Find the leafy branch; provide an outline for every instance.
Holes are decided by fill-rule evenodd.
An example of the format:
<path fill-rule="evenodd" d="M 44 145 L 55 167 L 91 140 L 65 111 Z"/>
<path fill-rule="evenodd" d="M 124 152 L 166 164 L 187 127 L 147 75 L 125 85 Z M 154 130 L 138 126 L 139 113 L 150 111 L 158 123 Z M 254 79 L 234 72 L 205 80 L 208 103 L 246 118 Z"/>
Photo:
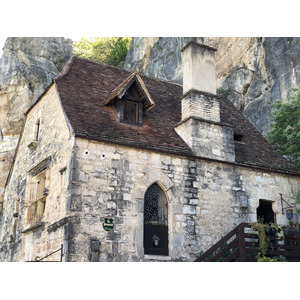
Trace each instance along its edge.
<path fill-rule="evenodd" d="M 126 57 L 131 41 L 131 37 L 96 37 L 92 38 L 83 38 L 78 42 L 73 43 L 73 49 L 74 55 L 95 61 L 103 63 L 114 66 L 123 66 L 125 61 Z"/>
<path fill-rule="evenodd" d="M 300 102 L 300 90 L 294 87 L 290 89 L 290 95 L 288 103 L 282 103 L 281 101 L 277 100 L 275 104 L 272 105 L 273 109 L 272 116 L 272 123 L 270 127 L 270 132 L 267 138 L 270 143 L 283 155 L 287 157 L 294 165 L 300 168 Z"/>

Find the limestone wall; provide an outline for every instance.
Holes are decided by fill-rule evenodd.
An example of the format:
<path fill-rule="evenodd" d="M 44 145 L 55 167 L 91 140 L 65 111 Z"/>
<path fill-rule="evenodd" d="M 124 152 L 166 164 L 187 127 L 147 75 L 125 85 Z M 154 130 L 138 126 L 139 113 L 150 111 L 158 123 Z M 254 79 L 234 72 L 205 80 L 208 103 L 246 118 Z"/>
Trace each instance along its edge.
<path fill-rule="evenodd" d="M 10 181 L 1 219 L 1 231 L 0 260 L 32 260 L 37 256 L 41 257 L 59 248 L 63 242 L 66 261 L 150 261 L 149 257 L 144 256 L 143 241 L 143 216 L 145 192 L 154 182 L 158 183 L 166 193 L 168 205 L 169 256 L 166 260 L 179 261 L 193 261 L 201 251 L 204 251 L 237 225 L 244 221 L 255 221 L 259 199 L 274 201 L 273 208 L 278 222 L 286 224 L 287 220 L 281 209 L 280 192 L 286 201 L 299 189 L 300 179 L 296 177 L 264 172 L 254 169 L 238 167 L 232 164 L 227 164 L 197 159 L 190 159 L 82 139 L 71 137 L 61 111 L 53 107 L 59 107 L 54 88 L 48 91 L 42 105 L 37 105 L 29 114 L 20 148 L 24 155 L 16 160 L 15 168 Z M 48 184 L 49 192 L 43 226 L 28 230 L 25 220 L 26 206 L 24 202 L 26 191 L 26 179 L 30 170 L 50 155 L 52 159 L 48 169 L 49 179 Z M 37 116 L 46 122 L 41 124 L 41 142 L 34 152 L 30 152 L 27 146 L 32 139 L 31 132 Z M 19 196 L 20 202 L 17 223 L 16 238 L 11 242 L 10 238 L 15 222 L 16 201 Z M 103 229 L 102 225 L 106 217 L 114 218 L 114 231 L 108 232 Z M 61 171 L 67 166 L 63 186 Z M 51 259 L 59 259 L 59 253 Z M 51 120 L 53 115 L 59 122 Z"/>
<path fill-rule="evenodd" d="M 235 161 L 235 153 L 233 135 L 233 128 L 221 123 L 207 122 L 204 120 L 192 117 L 176 126 L 175 129 L 179 135 L 189 146 L 196 155 L 203 157 L 222 160 L 231 162 Z M 214 140 L 214 143 L 210 142 Z"/>
<path fill-rule="evenodd" d="M 52 86 L 37 105 L 29 112 L 20 145 L 12 174 L 5 194 L 3 211 L 0 215 L 0 261 L 15 261 L 34 260 L 36 256 L 42 257 L 59 248 L 63 243 L 65 252 L 64 261 L 146 261 L 150 258 L 144 256 L 143 241 L 143 221 L 144 197 L 147 190 L 156 181 L 165 192 L 168 202 L 169 257 L 164 259 L 175 261 L 193 261 L 200 252 L 205 250 L 241 222 L 256 221 L 256 211 L 260 199 L 272 201 L 277 221 L 286 225 L 288 221 L 282 211 L 280 194 L 291 203 L 291 197 L 300 187 L 300 178 L 261 171 L 230 164 L 219 163 L 207 160 L 193 159 L 82 139 L 73 137 L 71 129 L 61 109 L 54 85 Z M 26 220 L 29 178 L 31 173 L 46 160 L 48 165 L 46 187 L 48 191 L 44 216 L 36 226 L 29 225 Z M 40 131 L 38 143 L 33 151 L 27 147 L 34 139 L 37 120 L 40 120 Z M 107 232 L 102 228 L 103 220 L 108 217 L 113 218 L 115 227 L 113 231 Z M 59 252 L 49 259 L 59 260 Z"/>
<path fill-rule="evenodd" d="M 237 167 L 232 165 L 199 160 L 194 160 L 145 151 L 141 150 L 80 139 L 76 139 L 72 187 L 73 195 L 70 204 L 70 212 L 78 217 L 72 225 L 72 237 L 69 243 L 69 261 L 90 261 L 92 257 L 100 261 L 143 261 L 147 260 L 143 252 L 143 218 L 144 196 L 147 189 L 153 182 L 158 182 L 165 192 L 168 200 L 169 251 L 170 259 L 174 261 L 190 261 L 196 258 L 201 250 L 205 250 L 237 225 L 244 221 L 254 221 L 256 217 L 256 209 L 261 198 L 275 201 L 274 206 L 280 205 L 280 199 L 277 194 L 281 191 L 288 199 L 296 191 L 300 183 L 299 179 L 277 174 L 267 174 L 253 169 Z M 114 231 L 106 232 L 101 225 L 106 217 L 113 218 L 115 226 Z M 91 249 L 92 241 L 101 241 L 100 251 L 94 254 Z M 277 210 L 277 219 L 286 224 L 285 217 Z"/>
<path fill-rule="evenodd" d="M 66 211 L 66 200 L 69 196 L 68 185 L 70 173 L 70 165 L 74 138 L 68 127 L 56 93 L 54 84 L 47 92 L 42 100 L 29 112 L 21 141 L 11 177 L 5 193 L 3 207 L 3 211 L 0 215 L 0 259 L 7 261 L 11 260 L 15 261 L 34 260 L 36 256 L 42 257 L 59 248 L 63 242 L 64 230 L 61 226 L 65 224 Z M 50 158 L 48 165 L 47 172 L 46 188 L 49 192 L 46 201 L 45 213 L 40 225 L 37 228 L 27 223 L 26 216 L 28 205 L 26 197 L 26 193 L 28 194 L 29 171 L 36 167 L 47 158 Z M 36 123 L 39 118 L 40 122 L 40 129 L 39 138 L 37 146 L 34 150 L 30 150 L 28 146 L 35 138 Z M 16 204 L 19 199 L 19 212 L 17 216 L 14 214 L 16 209 Z M 54 260 L 59 259 L 59 253 L 54 257 L 48 258 Z M 17 225 L 14 233 L 13 224 Z"/>
<path fill-rule="evenodd" d="M 289 221 L 286 217 L 286 212 L 284 209 L 282 214 L 282 208 L 288 208 L 289 204 L 291 205 L 295 205 L 295 200 L 292 196 L 296 194 L 300 189 L 300 178 L 298 177 L 289 176 L 256 171 L 246 172 L 246 170 L 241 170 L 240 176 L 242 183 L 242 189 L 246 189 L 249 201 L 249 222 L 256 221 L 256 209 L 259 205 L 259 200 L 273 201 L 272 208 L 275 214 L 276 219 L 277 223 L 284 225 L 288 225 Z M 292 221 L 295 223 L 297 222 L 297 216 L 295 213 L 295 207 L 294 209 L 294 217 Z M 280 193 L 286 202 L 283 201 L 283 206 L 281 203 L 281 198 Z"/>

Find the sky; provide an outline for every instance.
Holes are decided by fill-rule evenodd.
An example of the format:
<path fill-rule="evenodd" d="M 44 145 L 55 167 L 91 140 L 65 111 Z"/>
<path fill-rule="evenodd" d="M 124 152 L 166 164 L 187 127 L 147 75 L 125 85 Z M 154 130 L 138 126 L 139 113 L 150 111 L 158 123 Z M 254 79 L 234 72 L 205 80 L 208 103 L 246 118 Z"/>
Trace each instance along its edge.
<path fill-rule="evenodd" d="M 152 0 L 150 5 L 142 6 L 140 1 L 134 0 L 123 1 L 119 0 L 111 1 L 104 1 L 85 0 L 83 6 L 74 1 L 51 0 L 51 5 L 43 4 L 38 0 L 12 0 L 1 3 L 1 11 L 7 12 L 1 15 L 0 22 L 0 56 L 7 36 L 24 37 L 68 37 L 74 40 L 78 40 L 82 37 L 112 37 L 117 36 L 142 37 L 231 37 L 264 37 L 300 36 L 298 9 L 290 9 L 295 6 L 293 0 L 285 0 L 284 5 L 270 5 L 268 1 L 253 0 L 244 6 L 240 0 L 223 0 L 205 1 L 185 0 L 184 3 L 168 0 Z"/>
<path fill-rule="evenodd" d="M 142 6 L 140 1 L 132 0 L 123 1 L 119 0 L 111 1 L 111 5 L 102 1 L 85 0 L 83 5 L 79 5 L 75 2 L 52 0 L 50 5 L 43 6 L 39 0 L 11 0 L 2 2 L 1 9 L 7 13 L 1 15 L 0 22 L 0 56 L 7 36 L 24 37 L 45 37 L 49 36 L 64 37 L 69 37 L 73 40 L 78 40 L 82 37 L 102 37 L 124 36 L 137 37 L 141 36 L 148 37 L 235 37 L 247 37 L 272 36 L 276 37 L 287 36 L 300 36 L 300 28 L 298 24 L 298 9 L 290 9 L 289 4 L 293 5 L 293 0 L 286 0 L 284 6 L 274 5 L 270 6 L 269 1 L 253 0 L 244 7 L 239 0 L 231 0 L 223 1 L 219 0 L 200 2 L 196 5 L 196 0 L 184 0 L 184 6 L 170 0 L 152 0 L 150 5 L 146 8 Z"/>

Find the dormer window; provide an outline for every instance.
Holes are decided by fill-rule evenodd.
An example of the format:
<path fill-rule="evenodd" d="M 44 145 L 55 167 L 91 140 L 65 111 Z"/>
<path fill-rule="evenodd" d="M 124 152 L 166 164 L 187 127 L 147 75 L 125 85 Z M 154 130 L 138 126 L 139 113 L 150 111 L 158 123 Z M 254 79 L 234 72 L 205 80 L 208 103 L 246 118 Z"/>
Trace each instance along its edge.
<path fill-rule="evenodd" d="M 127 123 L 137 125 L 139 120 L 139 104 L 140 103 L 131 101 L 125 100 L 124 99 L 123 117 L 123 121 Z"/>
<path fill-rule="evenodd" d="M 142 126 L 143 124 L 143 113 L 142 104 L 140 101 L 136 100 L 137 101 L 123 99 L 122 100 L 116 101 L 113 105 L 114 108 L 120 122 L 123 123 L 131 125 Z"/>
<path fill-rule="evenodd" d="M 132 74 L 119 85 L 115 88 L 106 100 L 105 105 L 112 105 L 120 122 L 126 124 L 139 126 L 143 126 L 143 113 L 153 108 L 155 104 L 148 91 L 144 83 L 141 78 L 137 73 Z"/>

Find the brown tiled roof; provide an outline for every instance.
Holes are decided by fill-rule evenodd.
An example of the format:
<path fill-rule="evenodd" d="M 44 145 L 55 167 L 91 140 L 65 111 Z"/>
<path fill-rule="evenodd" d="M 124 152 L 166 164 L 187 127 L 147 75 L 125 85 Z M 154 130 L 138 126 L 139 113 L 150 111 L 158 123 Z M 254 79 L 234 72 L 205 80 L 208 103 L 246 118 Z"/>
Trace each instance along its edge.
<path fill-rule="evenodd" d="M 235 107 L 227 98 L 221 98 L 220 104 L 221 116 L 221 121 L 232 125 L 235 133 L 242 136 L 241 142 L 235 142 L 236 162 L 244 163 L 268 168 L 281 169 L 295 171 L 299 171 L 286 159 L 279 154 L 273 147 L 243 115 Z"/>
<path fill-rule="evenodd" d="M 63 71 L 65 75 L 56 79 L 57 87 L 63 107 L 70 122 L 77 136 L 103 140 L 114 143 L 121 143 L 163 151 L 171 151 L 175 153 L 193 154 L 189 148 L 176 133 L 173 126 L 180 121 L 180 115 L 181 111 L 179 98 L 182 88 L 180 85 L 173 84 L 155 79 L 141 76 L 144 83 L 155 104 L 154 108 L 144 114 L 142 127 L 120 123 L 113 107 L 104 105 L 105 101 L 115 88 L 119 86 L 130 74 L 130 72 L 117 68 L 75 57 L 72 56 L 68 71 Z"/>
<path fill-rule="evenodd" d="M 72 57 L 61 73 L 55 79 L 63 107 L 76 136 L 86 138 L 129 145 L 146 149 L 193 156 L 192 152 L 182 139 L 178 136 L 174 129 L 175 125 L 181 121 L 181 109 L 182 85 L 140 75 L 147 90 L 155 103 L 155 107 L 149 111 L 145 112 L 142 127 L 120 123 L 112 106 L 104 105 L 109 96 L 123 82 L 128 79 L 131 73 L 120 68 L 113 67 L 76 57 Z M 236 133 L 243 136 L 242 141 L 236 143 L 236 162 L 258 166 L 279 169 L 285 169 L 296 171 L 295 167 L 282 157 L 273 148 L 254 127 L 233 105 L 230 101 L 224 98 L 220 98 L 221 116 L 221 121 L 232 125 Z"/>

